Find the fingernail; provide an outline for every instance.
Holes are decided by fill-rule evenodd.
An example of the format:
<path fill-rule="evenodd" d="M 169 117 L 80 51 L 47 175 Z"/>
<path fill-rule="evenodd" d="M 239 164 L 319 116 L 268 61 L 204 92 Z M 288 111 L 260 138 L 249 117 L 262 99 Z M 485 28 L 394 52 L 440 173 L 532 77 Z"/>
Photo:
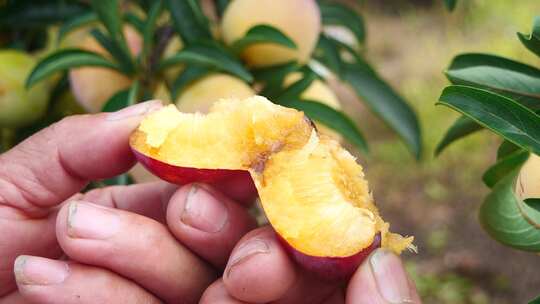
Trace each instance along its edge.
<path fill-rule="evenodd" d="M 241 246 L 234 251 L 226 268 L 225 272 L 227 277 L 229 277 L 234 269 L 234 268 L 250 259 L 251 258 L 259 254 L 266 254 L 270 252 L 270 249 L 268 245 L 264 240 L 258 239 L 253 239 L 241 245 Z"/>
<path fill-rule="evenodd" d="M 106 120 L 111 121 L 116 121 L 125 119 L 137 116 L 142 116 L 154 111 L 162 107 L 162 102 L 159 100 L 152 100 L 140 103 L 127 107 L 115 112 L 109 113 L 106 118 Z"/>
<path fill-rule="evenodd" d="M 390 303 L 400 304 L 403 303 L 413 303 L 408 281 L 408 277 L 400 260 L 396 255 L 384 249 L 378 249 L 371 255 L 369 260 L 372 272 L 374 276 L 379 292 L 384 299 Z"/>
<path fill-rule="evenodd" d="M 186 197 L 186 201 L 181 216 L 181 221 L 185 224 L 199 230 L 209 233 L 216 233 L 222 230 L 228 220 L 228 211 L 224 203 L 217 200 L 209 191 L 198 185 L 192 184 L 190 189 Z"/>
<path fill-rule="evenodd" d="M 95 239 L 106 239 L 114 235 L 120 229 L 120 220 L 119 216 L 107 208 L 94 204 L 77 201 L 75 202 L 71 202 L 68 209 L 67 230 L 69 236 L 74 238 Z"/>
<path fill-rule="evenodd" d="M 46 259 L 45 258 L 26 256 L 20 256 L 15 260 L 14 267 L 14 272 L 17 284 L 28 285 L 53 285 L 63 283 L 69 274 L 69 268 L 68 264 L 62 261 Z"/>

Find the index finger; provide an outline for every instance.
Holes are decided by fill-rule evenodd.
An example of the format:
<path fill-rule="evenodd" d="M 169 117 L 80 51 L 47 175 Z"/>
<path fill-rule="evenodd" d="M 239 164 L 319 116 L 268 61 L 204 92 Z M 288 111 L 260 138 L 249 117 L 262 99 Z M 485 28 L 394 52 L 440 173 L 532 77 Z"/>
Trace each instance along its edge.
<path fill-rule="evenodd" d="M 0 156 L 0 205 L 12 207 L 31 217 L 38 217 L 47 214 L 49 208 L 57 205 L 82 189 L 90 180 L 101 179 L 114 176 L 127 171 L 135 162 L 128 143 L 129 136 L 145 115 L 161 106 L 160 101 L 148 101 L 121 110 L 113 113 L 105 113 L 94 115 L 80 115 L 68 117 L 35 134 L 17 146 Z"/>

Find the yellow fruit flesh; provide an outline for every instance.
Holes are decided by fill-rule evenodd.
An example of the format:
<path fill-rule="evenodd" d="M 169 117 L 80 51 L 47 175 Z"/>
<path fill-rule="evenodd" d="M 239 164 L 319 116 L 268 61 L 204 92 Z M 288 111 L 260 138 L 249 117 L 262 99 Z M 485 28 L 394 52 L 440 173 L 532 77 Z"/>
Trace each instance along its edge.
<path fill-rule="evenodd" d="M 276 105 L 261 97 L 254 97 L 244 100 L 224 100 L 216 103 L 208 115 L 179 113 L 172 105 L 147 117 L 131 138 L 131 145 L 138 151 L 150 157 L 175 166 L 214 169 L 233 169 L 249 171 L 256 184 L 265 213 L 275 230 L 297 250 L 308 255 L 324 257 L 343 257 L 352 255 L 369 246 L 377 233 L 381 233 L 383 246 L 399 253 L 404 249 L 411 246 L 412 239 L 388 233 L 388 224 L 381 219 L 371 197 L 360 165 L 356 163 L 354 158 L 335 141 L 319 135 L 301 112 Z"/>

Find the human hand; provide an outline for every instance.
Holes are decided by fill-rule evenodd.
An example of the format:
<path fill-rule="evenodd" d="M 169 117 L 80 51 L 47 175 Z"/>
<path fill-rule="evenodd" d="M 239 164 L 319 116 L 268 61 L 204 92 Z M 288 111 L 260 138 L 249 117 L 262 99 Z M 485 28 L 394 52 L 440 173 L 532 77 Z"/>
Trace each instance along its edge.
<path fill-rule="evenodd" d="M 223 276 L 206 290 L 200 303 L 205 304 L 216 303 L 223 304 L 268 303 L 285 304 L 289 303 L 316 304 L 336 304 L 340 303 L 359 304 L 421 303 L 414 284 L 406 273 L 399 257 L 383 249 L 376 250 L 366 260 L 347 283 L 331 283 L 320 280 L 296 267 L 276 239 L 275 232 L 269 227 L 262 227 L 251 232 L 241 239 L 233 251 L 229 260 Z"/>
<path fill-rule="evenodd" d="M 159 103 L 147 102 L 112 113 L 70 117 L 36 134 L 0 157 L 0 303 L 156 303 L 167 302 L 196 303 L 203 292 L 223 268 L 233 247 L 244 234 L 255 227 L 255 223 L 244 208 L 210 187 L 202 185 L 189 185 L 179 188 L 163 182 L 97 189 L 84 194 L 78 193 L 89 181 L 111 177 L 126 171 L 136 163 L 128 145 L 128 137 L 145 114 L 159 107 Z M 227 181 L 228 186 L 220 188 L 228 195 L 241 199 L 250 194 L 243 193 L 242 181 Z M 58 260 L 63 255 L 67 256 L 67 260 Z"/>

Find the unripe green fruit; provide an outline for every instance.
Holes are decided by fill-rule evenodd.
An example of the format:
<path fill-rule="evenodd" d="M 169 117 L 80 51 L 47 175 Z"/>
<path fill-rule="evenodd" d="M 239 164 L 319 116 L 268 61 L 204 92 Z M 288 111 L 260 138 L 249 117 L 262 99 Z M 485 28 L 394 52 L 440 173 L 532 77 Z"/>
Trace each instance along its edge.
<path fill-rule="evenodd" d="M 45 114 L 47 108 L 49 93 L 49 89 L 46 82 L 38 83 L 29 89 L 25 89 L 25 82 L 27 77 L 36 63 L 36 60 L 28 54 L 20 51 L 12 50 L 4 50 L 0 52 L 0 127 L 15 128 L 23 127 L 31 124 L 35 122 Z"/>

